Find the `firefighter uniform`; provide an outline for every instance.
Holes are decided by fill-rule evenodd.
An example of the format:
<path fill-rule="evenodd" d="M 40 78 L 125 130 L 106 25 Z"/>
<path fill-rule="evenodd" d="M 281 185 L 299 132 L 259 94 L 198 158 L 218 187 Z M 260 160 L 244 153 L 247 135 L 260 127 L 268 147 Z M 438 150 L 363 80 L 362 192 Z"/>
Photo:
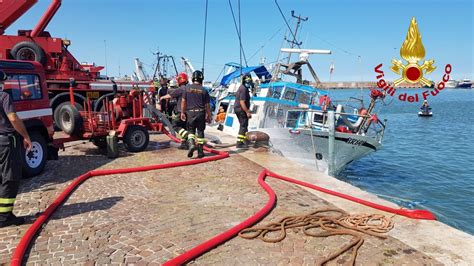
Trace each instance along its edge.
<path fill-rule="evenodd" d="M 21 150 L 22 140 L 16 131 L 6 115 L 10 113 L 15 113 L 11 96 L 0 88 L 0 227 L 11 225 L 18 225 L 24 223 L 24 219 L 14 216 L 12 212 L 18 191 L 21 175 Z M 0 86 L 7 79 L 6 74 L 2 71 L 0 71 Z"/>
<path fill-rule="evenodd" d="M 192 158 L 194 151 L 198 150 L 198 158 L 204 157 L 203 146 L 205 141 L 204 136 L 204 132 L 206 125 L 206 114 L 209 110 L 210 98 L 209 94 L 205 88 L 201 85 L 202 79 L 192 84 L 187 86 L 183 94 L 183 99 L 185 99 L 186 106 L 186 110 L 187 124 L 189 132 L 188 137 L 190 148 L 187 156 Z M 193 75 L 193 82 L 194 80 L 194 72 Z M 202 75 L 202 72 L 199 73 Z"/>
<path fill-rule="evenodd" d="M 244 101 L 248 110 L 250 107 L 250 94 L 248 86 L 242 84 L 238 89 L 236 93 L 235 100 L 234 110 L 237 117 L 240 125 L 238 134 L 237 139 L 237 148 L 247 148 L 246 139 L 246 135 L 248 131 L 249 118 L 246 112 L 242 108 L 240 101 Z"/>
<path fill-rule="evenodd" d="M 174 99 L 176 99 L 175 113 L 179 114 L 173 118 L 172 123 L 173 128 L 181 140 L 181 144 L 180 149 L 189 149 L 188 142 L 187 144 L 188 135 L 187 126 L 187 122 L 182 120 L 181 119 L 179 115 L 181 112 L 181 103 L 183 94 L 186 89 L 186 85 L 181 85 L 181 86 L 170 93 L 170 96 Z"/>

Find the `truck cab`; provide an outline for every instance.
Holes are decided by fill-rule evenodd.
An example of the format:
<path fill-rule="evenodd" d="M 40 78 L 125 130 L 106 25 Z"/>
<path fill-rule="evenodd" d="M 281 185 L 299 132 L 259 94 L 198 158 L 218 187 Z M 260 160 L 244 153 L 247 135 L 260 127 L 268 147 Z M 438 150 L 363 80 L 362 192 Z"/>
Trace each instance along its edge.
<path fill-rule="evenodd" d="M 37 62 L 29 61 L 0 60 L 0 69 L 8 75 L 8 79 L 4 83 L 4 91 L 11 95 L 17 115 L 22 119 L 29 134 L 33 145 L 32 149 L 28 152 L 22 147 L 22 155 L 23 177 L 32 177 L 42 172 L 46 165 L 47 159 L 57 159 L 58 155 L 58 149 L 53 144 L 53 134 L 54 134 L 52 110 L 50 106 L 44 70 L 41 64 Z"/>

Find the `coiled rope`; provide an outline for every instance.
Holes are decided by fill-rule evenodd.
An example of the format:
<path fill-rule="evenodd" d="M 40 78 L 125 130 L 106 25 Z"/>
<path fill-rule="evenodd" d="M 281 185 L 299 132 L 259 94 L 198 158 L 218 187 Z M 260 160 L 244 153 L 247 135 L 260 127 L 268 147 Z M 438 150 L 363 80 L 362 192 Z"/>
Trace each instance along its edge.
<path fill-rule="evenodd" d="M 339 209 L 321 209 L 306 215 L 292 216 L 283 217 L 279 222 L 272 222 L 266 225 L 249 228 L 240 231 L 239 236 L 245 239 L 253 239 L 258 238 L 264 242 L 275 243 L 282 241 L 286 236 L 286 230 L 292 228 L 303 227 L 303 231 L 305 235 L 315 237 L 326 237 L 338 235 L 349 235 L 353 238 L 341 247 L 318 262 L 319 266 L 333 260 L 353 248 L 349 263 L 354 266 L 358 251 L 364 241 L 363 233 L 364 234 L 384 239 L 387 235 L 383 235 L 393 228 L 393 222 L 390 218 L 383 215 L 375 214 L 366 214 L 350 215 Z M 269 236 L 269 234 L 279 231 L 278 235 L 273 237 Z M 322 230 L 314 230 L 318 228 Z"/>

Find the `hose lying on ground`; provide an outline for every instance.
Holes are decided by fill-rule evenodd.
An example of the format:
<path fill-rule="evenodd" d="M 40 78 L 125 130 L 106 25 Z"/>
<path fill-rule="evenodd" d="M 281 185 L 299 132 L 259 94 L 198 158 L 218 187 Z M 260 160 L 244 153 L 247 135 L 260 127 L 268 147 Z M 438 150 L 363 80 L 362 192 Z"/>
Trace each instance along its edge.
<path fill-rule="evenodd" d="M 266 225 L 251 228 L 247 228 L 239 232 L 239 236 L 246 239 L 253 239 L 258 238 L 264 242 L 275 243 L 282 241 L 286 236 L 286 229 L 302 227 L 305 235 L 316 237 L 325 237 L 337 235 L 349 235 L 353 237 L 349 242 L 317 263 L 322 265 L 338 257 L 351 249 L 353 249 L 349 263 L 354 266 L 358 250 L 365 240 L 359 232 L 381 238 L 387 238 L 381 233 L 386 233 L 393 228 L 393 221 L 385 216 L 376 214 L 366 215 L 350 215 L 338 209 L 321 209 L 306 215 L 292 216 L 288 216 L 281 219 L 277 222 L 272 222 Z M 279 234 L 275 237 L 271 238 L 269 234 L 279 231 Z M 313 229 L 322 228 L 318 232 Z M 338 215 L 330 215 L 334 213 Z"/>
<path fill-rule="evenodd" d="M 301 181 L 278 175 L 265 169 L 264 168 L 258 177 L 258 183 L 267 193 L 269 197 L 268 202 L 256 213 L 239 224 L 229 229 L 198 245 L 186 252 L 164 263 L 163 266 L 181 265 L 191 260 L 196 258 L 217 246 L 236 236 L 242 230 L 256 223 L 262 219 L 272 210 L 276 203 L 276 194 L 268 185 L 265 181 L 267 176 L 275 178 L 303 186 L 329 194 L 362 204 L 373 208 L 415 219 L 437 220 L 431 212 L 424 210 L 417 210 L 397 209 L 381 205 L 367 201 L 341 193 L 327 189 Z"/>
<path fill-rule="evenodd" d="M 258 184 L 265 190 L 269 197 L 268 201 L 262 209 L 244 221 L 230 229 L 202 243 L 188 251 L 166 262 L 164 265 L 180 265 L 198 257 L 203 254 L 237 235 L 242 230 L 253 225 L 266 216 L 272 209 L 276 202 L 276 195 L 269 185 L 265 183 L 265 178 L 268 176 L 304 186 L 375 208 L 378 209 L 416 219 L 420 219 L 435 220 L 436 218 L 429 211 L 421 210 L 416 210 L 396 209 L 369 202 L 364 200 L 316 186 L 308 183 L 275 174 L 265 169 L 264 168 L 258 177 Z M 90 171 L 76 178 L 53 202 L 35 221 L 26 232 L 18 244 L 13 254 L 10 264 L 13 266 L 18 266 L 22 265 L 23 257 L 31 242 L 36 234 L 59 206 L 73 193 L 78 186 L 91 177 L 103 175 L 108 175 L 148 171 L 196 164 L 223 159 L 229 157 L 229 153 L 215 150 L 204 147 L 206 151 L 213 153 L 216 156 L 177 162 L 131 168 L 104 170 L 96 170 Z M 174 141 L 179 142 L 177 138 L 165 131 L 163 132 Z"/>

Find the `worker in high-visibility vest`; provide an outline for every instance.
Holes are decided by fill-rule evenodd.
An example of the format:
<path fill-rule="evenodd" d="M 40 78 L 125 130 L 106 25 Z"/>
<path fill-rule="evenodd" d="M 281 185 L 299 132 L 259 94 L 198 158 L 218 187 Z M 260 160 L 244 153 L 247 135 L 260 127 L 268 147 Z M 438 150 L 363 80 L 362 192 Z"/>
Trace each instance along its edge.
<path fill-rule="evenodd" d="M 8 78 L 5 72 L 0 71 L 0 228 L 12 225 L 22 225 L 26 220 L 22 217 L 18 217 L 13 214 L 13 209 L 20 183 L 22 166 L 21 160 L 21 145 L 23 145 L 26 151 L 30 150 L 32 146 L 30 138 L 22 121 L 17 115 L 13 106 L 13 101 L 10 95 L 3 91 L 4 83 Z"/>

